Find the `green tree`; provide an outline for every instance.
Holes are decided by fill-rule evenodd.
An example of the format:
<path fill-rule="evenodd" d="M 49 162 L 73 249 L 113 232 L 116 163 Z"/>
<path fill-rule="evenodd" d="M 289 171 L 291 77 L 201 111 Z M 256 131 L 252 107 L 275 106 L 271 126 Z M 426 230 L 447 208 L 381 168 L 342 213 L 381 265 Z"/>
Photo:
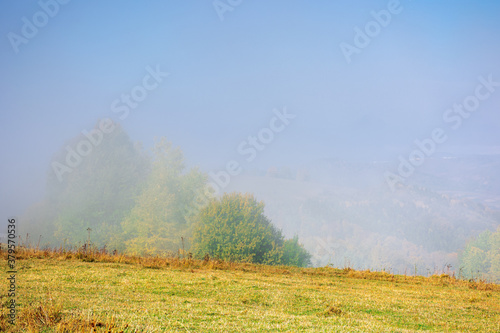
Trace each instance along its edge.
<path fill-rule="evenodd" d="M 482 233 L 468 242 L 459 258 L 461 267 L 465 276 L 468 277 L 483 277 L 495 281 L 500 281 L 500 226 L 495 233 L 488 230 Z"/>
<path fill-rule="evenodd" d="M 113 123 L 114 129 L 109 133 L 104 133 L 98 144 L 94 145 L 86 156 L 80 156 L 81 162 L 68 171 L 58 175 L 51 166 L 47 178 L 47 191 L 46 196 L 42 202 L 31 207 L 25 217 L 25 230 L 31 234 L 31 239 L 36 240 L 39 235 L 43 236 L 42 244 L 60 245 L 64 242 L 73 245 L 85 242 L 88 236 L 87 228 L 92 228 L 91 241 L 98 246 L 108 245 L 110 247 L 119 245 L 118 237 L 122 232 L 120 223 L 134 205 L 134 201 L 140 190 L 149 169 L 149 159 L 143 152 L 141 147 L 133 144 L 127 134 L 118 123 Z M 80 143 L 89 140 L 85 135 L 80 134 L 65 144 L 54 157 L 53 162 L 65 163 L 69 148 L 75 151 Z"/>
<path fill-rule="evenodd" d="M 200 212 L 194 229 L 193 248 L 195 256 L 200 258 L 207 254 L 224 260 L 241 261 L 276 265 L 283 264 L 302 264 L 300 251 L 295 246 L 295 239 L 290 242 L 285 241 L 281 231 L 276 228 L 264 214 L 264 204 L 258 201 L 250 194 L 231 193 L 225 194 L 219 199 L 214 199 L 204 208 Z"/>
<path fill-rule="evenodd" d="M 189 248 L 190 244 L 188 242 L 191 235 L 192 217 L 198 213 L 195 205 L 196 193 L 206 184 L 207 176 L 194 168 L 186 172 L 182 151 L 163 138 L 156 142 L 153 153 L 152 169 L 146 184 L 142 192 L 138 197 L 135 205 L 128 216 L 122 221 L 124 246 L 127 252 L 138 254 L 164 254 L 182 249 L 181 237 L 186 240 L 185 249 Z"/>
<path fill-rule="evenodd" d="M 490 276 L 498 282 L 500 282 L 500 225 L 496 232 L 491 235 L 491 246 L 489 255 L 490 265 Z"/>
<path fill-rule="evenodd" d="M 296 235 L 291 239 L 285 240 L 283 247 L 283 253 L 282 262 L 284 265 L 288 265 L 302 267 L 306 267 L 311 265 L 311 254 L 299 243 L 298 236 Z"/>

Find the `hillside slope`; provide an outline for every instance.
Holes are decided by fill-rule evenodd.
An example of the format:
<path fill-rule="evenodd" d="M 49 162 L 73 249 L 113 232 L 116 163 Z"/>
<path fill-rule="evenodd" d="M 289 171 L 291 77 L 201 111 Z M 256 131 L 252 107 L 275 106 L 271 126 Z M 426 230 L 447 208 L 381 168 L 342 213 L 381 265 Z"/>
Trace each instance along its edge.
<path fill-rule="evenodd" d="M 86 256 L 64 253 L 39 252 L 17 262 L 17 278 L 18 326 L 13 327 L 6 323 L 6 294 L 1 292 L 2 308 L 0 328 L 9 332 L 25 332 L 29 326 L 44 332 L 54 332 L 58 326 L 60 330 L 91 332 L 91 329 L 104 332 L 113 326 L 112 332 L 361 332 L 498 332 L 500 328 L 500 287 L 496 285 L 456 280 L 447 276 L 423 277 L 397 276 L 384 273 L 354 271 L 349 269 L 275 267 L 207 261 L 149 258 L 130 258 L 118 256 Z M 1 278 L 0 289 L 7 290 L 7 280 Z"/>

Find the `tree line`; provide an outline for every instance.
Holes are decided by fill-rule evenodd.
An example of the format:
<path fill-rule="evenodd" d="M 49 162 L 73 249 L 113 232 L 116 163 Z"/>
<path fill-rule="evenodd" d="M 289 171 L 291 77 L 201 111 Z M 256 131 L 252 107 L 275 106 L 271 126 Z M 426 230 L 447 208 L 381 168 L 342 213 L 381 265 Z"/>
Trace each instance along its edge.
<path fill-rule="evenodd" d="M 23 234 L 29 234 L 32 240 L 41 236 L 41 244 L 52 246 L 78 246 L 84 244 L 89 237 L 95 246 L 124 253 L 140 255 L 166 255 L 190 253 L 197 258 L 208 256 L 226 260 L 281 265 L 309 266 L 311 255 L 299 244 L 297 236 L 287 240 L 264 214 L 264 203 L 257 201 L 251 194 L 231 193 L 218 198 L 207 190 L 208 176 L 197 167 L 187 169 L 182 151 L 164 138 L 157 139 L 153 149 L 149 154 L 140 144 L 135 144 L 119 124 L 115 124 L 115 129 L 104 138 L 80 164 L 61 178 L 50 168 L 47 175 L 46 193 L 42 201 L 30 207 L 23 217 L 21 228 Z M 82 134 L 68 141 L 53 157 L 53 161 L 63 160 L 68 148 L 85 139 Z"/>

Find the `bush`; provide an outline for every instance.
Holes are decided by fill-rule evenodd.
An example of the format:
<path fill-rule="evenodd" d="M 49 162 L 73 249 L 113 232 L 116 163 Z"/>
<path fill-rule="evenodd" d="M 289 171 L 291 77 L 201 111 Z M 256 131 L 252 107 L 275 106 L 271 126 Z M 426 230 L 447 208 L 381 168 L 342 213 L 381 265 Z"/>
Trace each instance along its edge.
<path fill-rule="evenodd" d="M 263 213 L 265 204 L 259 202 L 250 194 L 231 193 L 233 194 L 225 194 L 222 198 L 211 201 L 199 214 L 194 228 L 193 239 L 193 252 L 196 257 L 202 258 L 207 254 L 211 257 L 232 261 L 240 261 L 273 265 L 286 264 L 301 266 L 307 265 L 310 256 L 298 243 L 297 237 L 292 240 L 285 241 L 282 234 Z"/>
<path fill-rule="evenodd" d="M 283 247 L 284 251 L 282 259 L 282 264 L 287 265 L 302 267 L 306 267 L 311 265 L 311 255 L 298 241 L 298 237 L 297 235 L 293 238 L 285 241 Z"/>

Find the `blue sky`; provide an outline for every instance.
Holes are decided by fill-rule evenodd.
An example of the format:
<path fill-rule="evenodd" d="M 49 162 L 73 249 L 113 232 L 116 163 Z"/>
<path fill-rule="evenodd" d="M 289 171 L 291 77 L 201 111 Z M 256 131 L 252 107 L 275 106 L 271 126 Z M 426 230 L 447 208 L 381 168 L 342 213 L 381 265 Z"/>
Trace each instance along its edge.
<path fill-rule="evenodd" d="M 266 168 L 271 165 L 297 165 L 325 157 L 397 160 L 398 155 L 412 151 L 413 140 L 426 138 L 434 127 L 443 126 L 443 112 L 455 103 L 461 103 L 478 85 L 478 77 L 491 75 L 500 82 L 500 1 L 400 1 L 401 13 L 391 15 L 391 20 L 348 64 L 340 48 L 341 42 L 353 44 L 355 27 L 362 29 L 373 19 L 371 11 L 387 10 L 389 1 L 242 1 L 220 19 L 211 1 L 72 1 L 59 5 L 59 11 L 16 53 L 8 37 L 9 32 L 22 36 L 23 16 L 30 20 L 43 9 L 37 1 L 5 1 L 0 4 L 0 148 L 2 152 L 0 206 L 2 217 L 20 214 L 31 203 L 41 198 L 51 158 L 67 141 L 84 130 L 90 130 L 98 119 L 109 117 L 121 122 L 132 139 L 150 147 L 155 137 L 164 136 L 182 148 L 190 164 L 200 165 L 206 170 L 217 168 L 238 156 L 237 145 L 269 124 L 274 109 L 285 107 L 297 117 L 256 159 L 253 166 Z M 448 131 L 450 138 L 439 150 L 500 152 L 500 92 L 499 88 L 455 131 Z M 142 82 L 148 66 L 170 73 L 126 119 L 121 120 L 111 110 L 112 102 Z"/>

